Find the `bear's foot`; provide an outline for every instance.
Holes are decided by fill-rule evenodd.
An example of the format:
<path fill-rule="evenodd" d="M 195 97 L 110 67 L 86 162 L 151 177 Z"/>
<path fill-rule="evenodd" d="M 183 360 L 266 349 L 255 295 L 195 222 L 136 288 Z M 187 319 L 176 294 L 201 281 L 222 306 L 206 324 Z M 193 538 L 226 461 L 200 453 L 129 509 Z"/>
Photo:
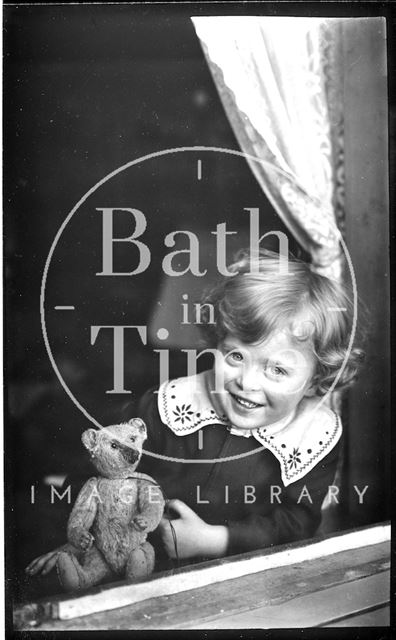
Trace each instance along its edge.
<path fill-rule="evenodd" d="M 94 546 L 85 555 L 83 564 L 82 565 L 74 554 L 66 552 L 60 552 L 57 561 L 57 569 L 59 581 L 64 589 L 70 592 L 83 590 L 96 585 L 106 579 L 114 578 L 114 575 L 101 554 Z"/>
<path fill-rule="evenodd" d="M 126 578 L 130 580 L 147 577 L 153 572 L 155 561 L 155 553 L 153 547 L 149 542 L 145 542 L 140 546 L 132 551 L 128 559 L 126 567 Z"/>
<path fill-rule="evenodd" d="M 56 566 L 59 580 L 63 588 L 67 591 L 75 591 L 80 590 L 86 587 L 86 577 L 77 559 L 73 554 L 65 552 L 59 552 Z"/>

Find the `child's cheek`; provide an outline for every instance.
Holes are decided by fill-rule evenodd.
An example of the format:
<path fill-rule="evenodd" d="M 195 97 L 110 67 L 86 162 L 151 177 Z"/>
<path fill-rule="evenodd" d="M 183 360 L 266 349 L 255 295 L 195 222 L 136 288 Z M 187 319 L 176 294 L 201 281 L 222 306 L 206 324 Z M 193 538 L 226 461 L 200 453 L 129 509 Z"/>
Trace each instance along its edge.
<path fill-rule="evenodd" d="M 232 380 L 232 367 L 228 366 L 225 360 L 220 356 L 215 362 L 214 370 L 215 378 L 215 390 L 219 391 L 223 390 L 228 381 Z"/>
<path fill-rule="evenodd" d="M 222 372 L 222 376 L 220 379 L 218 385 L 219 383 L 220 389 L 221 388 L 225 389 L 230 382 L 236 378 L 235 371 L 234 372 L 233 368 L 228 367 L 224 367 L 223 371 Z"/>
<path fill-rule="evenodd" d="M 292 399 L 296 397 L 298 398 L 304 394 L 306 386 L 306 380 L 296 379 L 287 379 L 285 380 L 274 381 L 268 380 L 266 384 L 266 391 L 273 394 L 275 396 L 283 397 Z"/>
<path fill-rule="evenodd" d="M 220 358 L 218 362 L 215 367 L 215 372 L 218 380 L 221 384 L 222 379 L 225 382 L 234 378 L 238 375 L 238 366 L 233 366 L 227 363 L 226 359 Z"/>

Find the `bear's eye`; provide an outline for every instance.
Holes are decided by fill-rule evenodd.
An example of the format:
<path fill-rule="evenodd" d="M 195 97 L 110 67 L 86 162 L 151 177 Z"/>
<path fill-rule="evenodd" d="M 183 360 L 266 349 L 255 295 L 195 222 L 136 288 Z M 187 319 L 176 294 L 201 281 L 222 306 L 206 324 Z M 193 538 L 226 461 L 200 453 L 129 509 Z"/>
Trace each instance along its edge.
<path fill-rule="evenodd" d="M 114 442 L 111 443 L 111 448 L 116 449 L 118 448 L 118 445 Z"/>
<path fill-rule="evenodd" d="M 131 436 L 130 439 L 132 442 L 135 442 L 136 439 L 135 436 Z"/>

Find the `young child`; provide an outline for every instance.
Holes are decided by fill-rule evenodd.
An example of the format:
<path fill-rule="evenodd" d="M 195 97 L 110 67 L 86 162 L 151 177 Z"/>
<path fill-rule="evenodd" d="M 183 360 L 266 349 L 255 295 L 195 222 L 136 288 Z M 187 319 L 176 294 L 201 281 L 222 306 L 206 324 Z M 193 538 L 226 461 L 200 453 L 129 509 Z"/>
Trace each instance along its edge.
<path fill-rule="evenodd" d="M 264 251 L 255 259 L 244 253 L 229 269 L 235 275 L 225 277 L 204 297 L 202 308 L 205 313 L 203 327 L 208 346 L 214 350 L 214 367 L 200 374 L 165 382 L 157 392 L 150 390 L 143 397 L 136 415 L 144 419 L 149 432 L 139 471 L 154 477 L 170 500 L 173 533 L 167 518 L 163 519 L 157 532 L 169 557 L 182 559 L 215 558 L 312 537 L 320 524 L 322 503 L 335 476 L 342 431 L 341 420 L 323 403 L 329 390 L 344 388 L 354 380 L 362 353 L 358 348 L 349 349 L 353 316 L 353 302 L 341 285 L 311 271 L 309 265 L 289 257 L 287 274 L 280 269 L 279 255 Z M 35 560 L 27 569 L 28 573 L 47 573 L 55 565 L 57 550 Z"/>

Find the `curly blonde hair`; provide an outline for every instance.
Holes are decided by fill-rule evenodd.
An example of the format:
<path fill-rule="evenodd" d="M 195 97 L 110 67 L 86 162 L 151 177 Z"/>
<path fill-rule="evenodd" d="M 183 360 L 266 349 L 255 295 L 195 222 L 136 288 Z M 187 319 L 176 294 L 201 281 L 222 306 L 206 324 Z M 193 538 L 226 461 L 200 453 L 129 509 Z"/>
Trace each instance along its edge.
<path fill-rule="evenodd" d="M 236 261 L 227 269 L 235 275 L 222 277 L 201 299 L 201 326 L 207 346 L 214 348 L 229 334 L 248 344 L 261 343 L 275 331 L 287 329 L 296 341 L 310 341 L 317 363 L 313 381 L 318 395 L 324 395 L 339 377 L 334 387 L 340 389 L 349 386 L 356 378 L 358 370 L 364 358 L 364 350 L 349 344 L 353 327 L 354 309 L 353 297 L 345 285 L 313 272 L 308 264 L 291 256 L 288 257 L 287 272 L 281 271 L 279 254 L 262 249 L 256 257 L 241 251 Z M 360 338 L 363 342 L 363 335 L 360 331 Z"/>

